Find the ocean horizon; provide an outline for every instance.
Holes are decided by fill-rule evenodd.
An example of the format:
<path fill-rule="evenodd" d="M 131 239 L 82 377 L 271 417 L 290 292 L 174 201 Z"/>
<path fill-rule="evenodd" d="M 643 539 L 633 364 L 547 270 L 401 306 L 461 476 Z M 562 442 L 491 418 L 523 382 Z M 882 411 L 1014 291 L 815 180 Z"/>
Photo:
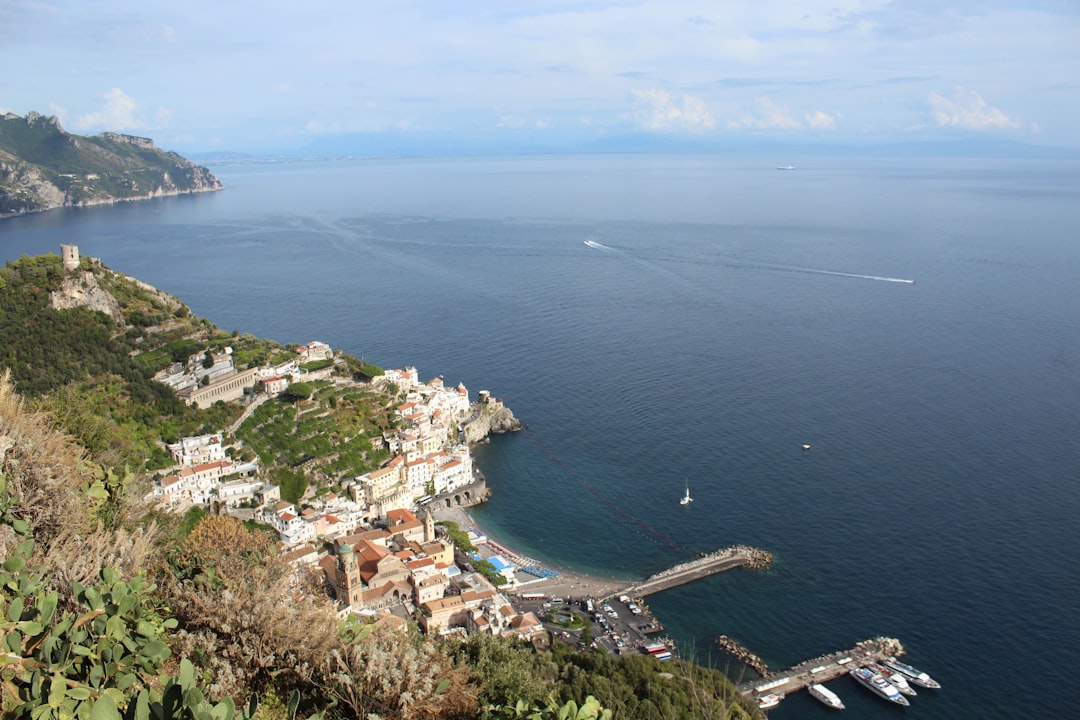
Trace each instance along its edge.
<path fill-rule="evenodd" d="M 385 368 L 416 365 L 423 379 L 439 376 L 500 397 L 528 427 L 474 450 L 493 495 L 472 514 L 500 543 L 555 566 L 603 576 L 641 577 L 721 547 L 743 542 L 775 553 L 769 571 L 733 570 L 650 597 L 647 602 L 686 655 L 739 676 L 741 668 L 714 645 L 720 633 L 737 638 L 777 669 L 880 635 L 899 638 L 908 661 L 941 681 L 942 690 L 921 690 L 906 713 L 926 720 L 1070 715 L 1077 685 L 1069 662 L 1080 639 L 1072 556 L 1080 546 L 1077 421 L 1080 417 L 1080 252 L 1072 233 L 1080 221 L 1080 160 L 907 158 L 601 155 L 328 161 L 214 167 L 225 191 L 0 220 L 5 258 L 58 252 L 61 243 L 175 295 L 218 326 L 289 342 L 320 340 Z M 830 684 L 856 718 L 895 711 L 845 677 Z M 829 717 L 830 711 L 802 692 L 768 713 L 778 719 Z M 678 503 L 688 485 L 695 502 Z"/>

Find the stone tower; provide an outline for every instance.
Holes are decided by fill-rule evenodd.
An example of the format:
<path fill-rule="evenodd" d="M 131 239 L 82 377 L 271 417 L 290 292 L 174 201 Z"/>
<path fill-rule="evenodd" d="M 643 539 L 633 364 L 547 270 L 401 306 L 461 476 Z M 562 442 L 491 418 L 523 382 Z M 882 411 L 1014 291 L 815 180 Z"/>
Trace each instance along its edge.
<path fill-rule="evenodd" d="M 346 597 L 337 599 L 344 600 L 349 606 L 354 606 L 358 603 L 363 584 L 353 546 L 344 543 L 338 550 L 338 575 L 340 586 L 345 592 Z"/>
<path fill-rule="evenodd" d="M 424 530 L 423 543 L 432 543 L 436 538 L 434 519 L 430 510 L 426 510 L 424 520 Z"/>
<path fill-rule="evenodd" d="M 64 270 L 69 271 L 78 269 L 80 262 L 79 250 L 77 245 L 69 245 L 61 244 L 61 248 L 62 266 Z"/>

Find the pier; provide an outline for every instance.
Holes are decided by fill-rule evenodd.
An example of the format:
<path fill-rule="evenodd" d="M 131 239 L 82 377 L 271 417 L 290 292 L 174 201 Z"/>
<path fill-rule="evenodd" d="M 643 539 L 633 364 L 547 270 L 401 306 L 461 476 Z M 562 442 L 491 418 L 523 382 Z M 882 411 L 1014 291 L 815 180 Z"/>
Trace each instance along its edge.
<path fill-rule="evenodd" d="M 824 683 L 846 674 L 849 670 L 875 662 L 880 662 L 889 657 L 903 655 L 904 649 L 899 640 L 893 638 L 879 637 L 858 642 L 852 649 L 833 653 L 808 660 L 786 669 L 769 674 L 755 680 L 744 681 L 738 685 L 739 692 L 754 699 L 769 694 L 783 696 L 803 689 L 814 683 Z"/>
<path fill-rule="evenodd" d="M 651 576 L 645 580 L 620 590 L 603 598 L 608 599 L 623 595 L 634 597 L 642 597 L 653 594 L 711 575 L 739 567 L 755 568 L 767 568 L 772 562 L 772 554 L 760 549 L 742 545 L 737 545 L 727 548 L 721 549 L 691 561 L 685 562 Z"/>

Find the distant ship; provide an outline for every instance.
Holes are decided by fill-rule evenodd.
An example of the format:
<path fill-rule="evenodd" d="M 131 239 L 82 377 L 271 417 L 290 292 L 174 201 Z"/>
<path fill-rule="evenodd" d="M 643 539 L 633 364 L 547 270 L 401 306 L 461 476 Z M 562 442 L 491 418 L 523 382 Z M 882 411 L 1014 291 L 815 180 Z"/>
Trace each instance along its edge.
<path fill-rule="evenodd" d="M 779 166 L 775 169 L 780 170 L 796 170 L 795 166 L 788 164 L 790 165 L 783 166 Z"/>
<path fill-rule="evenodd" d="M 687 485 L 686 492 L 683 498 L 680 499 L 680 505 L 687 505 L 693 501 L 693 498 L 691 497 Z"/>
<path fill-rule="evenodd" d="M 811 684 L 808 688 L 809 693 L 814 697 L 829 707 L 835 709 L 844 710 L 845 706 L 838 696 L 832 691 L 823 685 L 819 684 Z"/>
<path fill-rule="evenodd" d="M 916 696 L 917 692 L 909 683 L 906 677 L 897 671 L 887 667 L 874 663 L 867 665 L 870 670 L 879 674 L 888 682 L 896 687 L 899 692 L 909 696 Z"/>
<path fill-rule="evenodd" d="M 896 657 L 891 657 L 884 661 L 884 665 L 889 668 L 897 671 L 907 677 L 911 682 L 922 687 L 934 689 L 940 689 L 940 684 L 928 675 L 928 674 L 900 661 Z"/>
<path fill-rule="evenodd" d="M 881 675 L 866 668 L 856 668 L 849 671 L 849 675 L 862 685 L 881 697 L 898 705 L 909 706 L 910 702 L 891 684 L 884 679 Z"/>

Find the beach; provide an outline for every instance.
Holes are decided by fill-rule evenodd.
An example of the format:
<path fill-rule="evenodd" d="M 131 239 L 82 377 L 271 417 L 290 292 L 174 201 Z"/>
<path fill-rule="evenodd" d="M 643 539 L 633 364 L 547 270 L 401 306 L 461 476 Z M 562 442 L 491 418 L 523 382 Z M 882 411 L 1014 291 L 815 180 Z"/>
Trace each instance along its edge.
<path fill-rule="evenodd" d="M 557 571 L 558 575 L 518 584 L 514 592 L 543 593 L 549 596 L 566 598 L 601 597 L 612 595 L 631 585 L 635 580 L 589 575 L 553 565 L 541 559 L 536 559 L 545 567 Z M 456 523 L 462 531 L 474 530 L 488 538 L 490 554 L 502 555 L 508 560 L 507 555 L 521 555 L 493 536 L 477 524 L 466 508 L 456 507 L 454 508 L 437 508 L 431 511 L 436 521 L 450 521 Z"/>

